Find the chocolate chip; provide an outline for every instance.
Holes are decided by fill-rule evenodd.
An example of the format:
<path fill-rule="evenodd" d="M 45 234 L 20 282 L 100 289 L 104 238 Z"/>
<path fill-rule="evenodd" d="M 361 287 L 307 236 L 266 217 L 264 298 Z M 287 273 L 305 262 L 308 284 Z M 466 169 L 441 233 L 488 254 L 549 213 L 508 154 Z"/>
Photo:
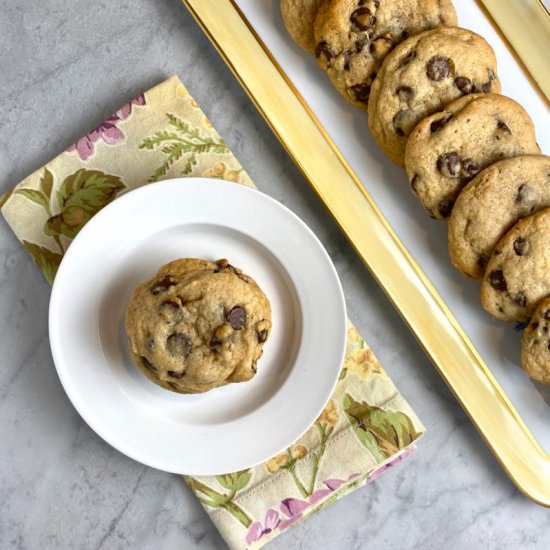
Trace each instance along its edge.
<path fill-rule="evenodd" d="M 246 322 L 246 313 L 244 309 L 240 306 L 236 306 L 231 309 L 227 315 L 227 319 L 231 326 L 235 330 L 240 330 L 245 326 Z"/>
<path fill-rule="evenodd" d="M 167 381 L 168 386 L 169 385 L 176 390 L 179 391 L 179 387 L 174 383 L 169 381 Z"/>
<path fill-rule="evenodd" d="M 412 50 L 405 56 L 400 60 L 397 69 L 401 69 L 407 65 L 416 58 L 417 54 L 416 50 Z"/>
<path fill-rule="evenodd" d="M 428 62 L 426 68 L 426 73 L 429 79 L 436 81 L 440 81 L 447 77 L 451 73 L 452 69 L 452 62 L 450 59 L 439 56 L 433 56 Z"/>
<path fill-rule="evenodd" d="M 140 358 L 142 362 L 143 366 L 152 372 L 156 372 L 157 370 L 155 366 L 146 358 L 147 357 L 142 356 Z"/>
<path fill-rule="evenodd" d="M 400 38 L 400 42 L 404 41 L 405 40 L 409 37 L 409 33 L 405 30 L 401 32 Z"/>
<path fill-rule="evenodd" d="M 180 304 L 178 301 L 174 300 L 165 300 L 159 305 L 159 309 L 161 312 L 165 311 L 174 313 L 179 310 Z"/>
<path fill-rule="evenodd" d="M 481 253 L 478 258 L 477 263 L 478 266 L 484 269 L 485 268 L 487 264 L 489 259 L 486 253 Z"/>
<path fill-rule="evenodd" d="M 481 85 L 481 92 L 486 93 L 487 93 L 491 92 L 492 86 L 492 82 L 489 80 Z"/>
<path fill-rule="evenodd" d="M 503 132 L 504 134 L 511 135 L 512 133 L 508 126 L 502 121 L 498 121 L 497 126 L 497 128 Z"/>
<path fill-rule="evenodd" d="M 414 125 L 415 120 L 414 115 L 412 111 L 408 109 L 404 109 L 397 112 L 393 117 L 392 121 L 395 131 L 398 135 L 403 137 L 407 135 L 410 131 Z"/>
<path fill-rule="evenodd" d="M 351 92 L 352 91 L 356 101 L 367 104 L 370 92 L 371 86 L 370 84 L 357 84 L 350 87 Z"/>
<path fill-rule="evenodd" d="M 515 199 L 515 203 L 519 203 L 523 202 L 524 198 L 524 191 L 526 188 L 527 187 L 526 184 L 521 184 L 518 188 L 517 193 Z"/>
<path fill-rule="evenodd" d="M 267 339 L 268 333 L 269 332 L 265 329 L 262 330 L 257 332 L 257 338 L 259 343 L 264 343 Z"/>
<path fill-rule="evenodd" d="M 215 335 L 211 340 L 209 344 L 209 347 L 212 348 L 216 348 L 222 344 L 222 341 L 218 338 Z"/>
<path fill-rule="evenodd" d="M 251 369 L 254 374 L 258 373 L 257 372 L 257 368 L 256 364 L 257 365 L 256 361 L 253 361 L 251 365 Z"/>
<path fill-rule="evenodd" d="M 547 348 L 550 353 L 550 342 L 549 340 Z"/>
<path fill-rule="evenodd" d="M 349 51 L 345 51 L 343 55 L 344 60 L 343 63 L 343 69 L 347 71 L 351 70 L 350 69 L 349 58 L 350 60 L 350 53 Z"/>
<path fill-rule="evenodd" d="M 522 292 L 518 292 L 513 298 L 513 300 L 517 305 L 521 307 L 525 307 L 527 303 L 527 300 L 525 296 Z"/>
<path fill-rule="evenodd" d="M 462 162 L 462 168 L 466 176 L 472 177 L 478 174 L 480 170 L 480 169 L 477 163 L 472 159 L 468 158 L 469 159 L 463 159 Z"/>
<path fill-rule="evenodd" d="M 176 285 L 175 279 L 170 275 L 166 275 L 160 280 L 155 283 L 151 289 L 151 293 L 154 295 L 157 295 L 165 291 L 172 286 Z"/>
<path fill-rule="evenodd" d="M 438 208 L 439 212 L 443 218 L 446 218 L 450 216 L 455 201 L 451 198 L 447 198 L 442 200 L 439 204 Z"/>
<path fill-rule="evenodd" d="M 522 210 L 526 211 L 524 213 L 529 213 L 533 212 L 539 203 L 539 195 L 537 191 L 527 184 L 521 184 L 518 189 L 515 199 L 515 203 L 522 206 Z"/>
<path fill-rule="evenodd" d="M 359 36 L 361 37 L 357 38 L 354 44 L 355 53 L 360 53 L 369 42 L 369 41 L 368 37 L 364 36 Z"/>
<path fill-rule="evenodd" d="M 417 193 L 417 186 L 419 178 L 419 174 L 415 174 L 411 180 L 410 183 L 413 192 Z"/>
<path fill-rule="evenodd" d="M 381 36 L 374 39 L 371 43 L 369 47 L 370 52 L 373 57 L 380 58 L 384 57 L 390 52 L 393 47 L 393 41 L 389 37 L 385 36 Z"/>
<path fill-rule="evenodd" d="M 188 356 L 191 350 L 192 345 L 190 337 L 188 335 L 181 333 L 172 333 L 167 339 L 166 343 L 166 347 L 168 351 L 171 355 L 182 357 Z"/>
<path fill-rule="evenodd" d="M 473 90 L 473 86 L 471 80 L 465 77 L 459 76 L 454 79 L 454 83 L 457 88 L 465 95 L 470 94 Z"/>
<path fill-rule="evenodd" d="M 215 262 L 216 266 L 215 270 L 214 268 L 214 273 L 224 272 L 225 271 L 229 271 L 235 273 L 237 273 L 239 270 L 232 265 L 225 259 L 220 259 Z"/>
<path fill-rule="evenodd" d="M 181 372 L 179 372 L 170 370 L 166 373 L 170 376 L 174 378 L 180 379 L 186 374 L 185 371 Z"/>
<path fill-rule="evenodd" d="M 493 270 L 489 275 L 488 281 L 491 286 L 496 290 L 504 292 L 507 291 L 507 284 L 503 274 L 502 270 Z"/>
<path fill-rule="evenodd" d="M 453 115 L 452 114 L 435 120 L 430 124 L 430 129 L 432 133 L 436 132 L 440 130 L 452 119 Z"/>
<path fill-rule="evenodd" d="M 372 13 L 370 9 L 365 7 L 360 7 L 352 12 L 350 16 L 350 20 L 355 29 L 359 31 L 367 31 L 371 29 L 376 23 L 376 17 Z"/>
<path fill-rule="evenodd" d="M 458 177 L 460 170 L 460 166 L 461 164 L 459 155 L 455 152 L 449 152 L 451 153 L 446 153 L 439 156 L 437 162 L 437 168 L 442 175 L 446 177 Z"/>
<path fill-rule="evenodd" d="M 330 63 L 331 60 L 337 56 L 326 41 L 322 41 L 317 44 L 315 50 L 315 54 L 316 58 L 320 58 L 323 55 L 326 59 L 327 63 Z"/>
<path fill-rule="evenodd" d="M 543 314 L 543 318 L 547 320 L 550 320 L 550 309 L 548 310 Z"/>
<path fill-rule="evenodd" d="M 535 322 L 531 324 L 531 328 L 532 330 L 536 330 L 538 328 L 539 324 L 538 322 Z"/>
<path fill-rule="evenodd" d="M 526 254 L 529 248 L 528 243 L 525 238 L 519 236 L 514 240 L 513 247 L 515 252 L 518 256 L 522 256 Z"/>
<path fill-rule="evenodd" d="M 402 86 L 397 87 L 395 92 L 399 99 L 407 101 L 411 99 L 415 94 L 414 89 L 410 86 L 404 85 L 400 85 Z"/>

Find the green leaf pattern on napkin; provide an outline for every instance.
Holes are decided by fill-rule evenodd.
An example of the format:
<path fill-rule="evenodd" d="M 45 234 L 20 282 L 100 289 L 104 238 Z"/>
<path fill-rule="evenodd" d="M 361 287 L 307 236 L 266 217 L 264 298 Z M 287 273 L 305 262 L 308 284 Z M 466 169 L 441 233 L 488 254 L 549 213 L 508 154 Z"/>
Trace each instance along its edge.
<path fill-rule="evenodd" d="M 343 398 L 343 407 L 356 436 L 359 440 L 373 455 L 376 459 L 381 461 L 385 459 L 411 444 L 419 435 L 415 430 L 413 424 L 406 414 L 400 412 L 386 411 L 378 407 L 369 405 L 366 401 L 357 402 L 350 394 L 345 394 Z"/>
<path fill-rule="evenodd" d="M 55 185 L 52 173 L 45 167 L 39 183 L 39 189 L 21 187 L 16 190 L 16 194 L 41 207 L 45 212 L 47 218 L 43 226 L 44 235 L 52 237 L 58 246 L 61 258 L 65 250 L 60 237 L 62 235 L 72 240 L 84 225 L 100 210 L 115 198 L 119 192 L 127 188 L 118 177 L 95 170 L 80 169 L 66 177 L 59 186 L 55 194 L 55 200 L 51 200 Z M 54 260 L 58 254 L 42 246 L 36 245 L 24 240 L 25 246 L 50 283 L 53 282 L 51 265 Z"/>
<path fill-rule="evenodd" d="M 245 487 L 250 481 L 251 475 L 249 470 L 244 470 L 235 473 L 216 476 L 215 479 L 219 485 L 229 492 L 216 490 L 197 479 L 189 476 L 184 476 L 189 486 L 198 496 L 201 503 L 212 508 L 220 508 L 225 510 L 246 528 L 253 522 L 245 511 L 234 502 L 237 493 Z"/>
<path fill-rule="evenodd" d="M 63 256 L 44 247 L 31 243 L 27 241 L 23 241 L 23 245 L 27 251 L 32 257 L 37 265 L 43 273 L 49 284 L 52 284 Z"/>
<path fill-rule="evenodd" d="M 149 137 L 145 138 L 140 146 L 140 149 L 159 150 L 166 156 L 164 161 L 149 178 L 148 182 L 155 182 L 164 177 L 173 164 L 182 159 L 181 176 L 189 175 L 197 161 L 197 155 L 212 153 L 223 154 L 231 151 L 220 137 L 217 141 L 210 137 L 202 136 L 198 128 L 194 128 L 173 113 L 166 113 L 170 129 L 159 131 Z"/>
<path fill-rule="evenodd" d="M 63 180 L 56 194 L 60 212 L 54 215 L 50 215 L 44 227 L 45 234 L 55 237 L 63 235 L 71 239 L 75 237 L 82 227 L 100 210 L 116 198 L 118 193 L 127 188 L 118 176 L 113 176 L 97 170 L 80 169 Z"/>

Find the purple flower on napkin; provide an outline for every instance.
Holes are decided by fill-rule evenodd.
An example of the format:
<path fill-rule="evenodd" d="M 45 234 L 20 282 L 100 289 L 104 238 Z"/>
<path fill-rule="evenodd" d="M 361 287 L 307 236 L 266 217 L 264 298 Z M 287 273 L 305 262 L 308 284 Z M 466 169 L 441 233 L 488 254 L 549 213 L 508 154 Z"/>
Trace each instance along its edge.
<path fill-rule="evenodd" d="M 372 471 L 369 475 L 367 479 L 367 484 L 373 481 L 377 478 L 383 473 L 415 452 L 416 448 L 413 444 L 408 449 L 387 463 L 380 467 Z"/>
<path fill-rule="evenodd" d="M 288 498 L 283 500 L 280 505 L 280 509 L 288 518 L 280 522 L 279 529 L 282 531 L 301 518 L 306 509 L 316 504 L 338 489 L 344 484 L 354 479 L 360 475 L 359 473 L 353 473 L 347 480 L 337 479 L 332 479 L 324 480 L 323 484 L 327 487 L 315 490 L 307 500 L 303 500 L 294 498 Z"/>
<path fill-rule="evenodd" d="M 129 102 L 91 131 L 86 134 L 66 150 L 71 151 L 76 150 L 81 160 L 85 161 L 93 154 L 95 146 L 94 143 L 100 139 L 107 145 L 114 145 L 124 139 L 124 134 L 117 125 L 121 121 L 126 119 L 131 115 L 133 105 L 142 106 L 146 104 L 145 96 L 142 94 Z"/>
<path fill-rule="evenodd" d="M 249 545 L 258 540 L 263 536 L 271 532 L 278 527 L 280 521 L 278 512 L 272 509 L 268 509 L 265 517 L 264 526 L 259 522 L 255 522 L 250 525 L 248 532 L 246 536 L 246 541 Z"/>
<path fill-rule="evenodd" d="M 321 488 L 315 491 L 305 500 L 291 497 L 283 499 L 280 504 L 280 509 L 282 517 L 287 519 L 282 519 L 277 511 L 270 508 L 266 512 L 265 519 L 263 524 L 257 521 L 251 524 L 246 535 L 246 543 L 249 545 L 276 529 L 283 531 L 301 518 L 306 510 L 324 499 L 343 485 L 354 479 L 361 474 L 355 473 L 349 476 L 347 480 L 337 479 L 330 479 L 323 481 L 325 488 Z"/>

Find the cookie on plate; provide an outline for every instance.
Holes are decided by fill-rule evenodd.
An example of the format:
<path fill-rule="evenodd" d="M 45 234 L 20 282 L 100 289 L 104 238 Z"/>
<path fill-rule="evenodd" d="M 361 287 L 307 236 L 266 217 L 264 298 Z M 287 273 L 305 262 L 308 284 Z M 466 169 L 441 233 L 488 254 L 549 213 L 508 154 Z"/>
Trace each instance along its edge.
<path fill-rule="evenodd" d="M 453 101 L 442 110 L 421 120 L 410 134 L 406 144 L 405 163 L 408 178 L 412 189 L 432 218 L 439 219 L 448 218 L 458 195 L 464 186 L 484 168 L 499 160 L 520 155 L 539 154 L 540 149 L 537 143 L 533 122 L 522 106 L 508 97 L 496 94 L 472 94 Z"/>
<path fill-rule="evenodd" d="M 284 24 L 289 34 L 295 43 L 309 52 L 313 53 L 315 49 L 314 28 L 314 21 L 320 6 L 323 0 L 281 0 L 281 4 L 280 8 Z"/>
<path fill-rule="evenodd" d="M 540 301 L 550 295 L 550 208 L 546 208 L 521 220 L 514 225 L 497 244 L 487 265 L 481 289 L 481 299 L 483 308 L 496 318 L 507 321 L 529 321 Z"/>
<path fill-rule="evenodd" d="M 319 66 L 326 71 L 333 84 L 347 102 L 366 111 L 371 85 L 386 55 L 398 44 L 411 35 L 443 25 L 457 25 L 456 13 L 451 0 L 326 0 L 320 8 L 315 21 L 315 53 Z"/>
<path fill-rule="evenodd" d="M 522 339 L 522 351 L 521 356 L 523 368 L 531 378 L 544 384 L 550 385 L 550 297 L 541 302 L 535 311 L 531 320 L 524 331 Z"/>
<path fill-rule="evenodd" d="M 407 138 L 417 123 L 427 116 L 441 110 L 450 102 L 464 95 L 477 92 L 500 92 L 501 87 L 496 71 L 496 58 L 490 45 L 480 36 L 468 30 L 457 27 L 446 26 L 430 30 L 409 38 L 396 47 L 385 59 L 372 86 L 368 105 L 369 127 L 378 144 L 391 160 L 404 167 L 404 157 Z"/>
<path fill-rule="evenodd" d="M 500 238 L 519 220 L 543 208 L 550 207 L 550 157 L 541 155 L 515 157 L 499 161 L 486 168 L 469 183 L 461 192 L 453 208 L 449 221 L 448 232 L 449 252 L 453 265 L 464 274 L 476 278 L 481 278 L 493 250 Z"/>
<path fill-rule="evenodd" d="M 130 354 L 134 362 L 149 379 L 166 389 L 180 393 L 200 393 L 225 384 L 250 380 L 256 374 L 256 365 L 271 330 L 271 311 L 269 301 L 254 280 L 224 260 L 213 262 L 197 259 L 179 259 L 161 267 L 158 273 L 137 287 L 126 311 L 125 322 Z"/>

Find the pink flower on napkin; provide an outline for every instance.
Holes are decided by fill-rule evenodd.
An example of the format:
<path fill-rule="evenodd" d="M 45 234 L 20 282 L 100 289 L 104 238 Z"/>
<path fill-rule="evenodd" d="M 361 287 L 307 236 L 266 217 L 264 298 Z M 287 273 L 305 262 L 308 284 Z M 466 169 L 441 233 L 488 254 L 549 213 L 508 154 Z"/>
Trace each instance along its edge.
<path fill-rule="evenodd" d="M 114 145 L 124 139 L 124 134 L 117 125 L 121 121 L 126 119 L 131 115 L 133 105 L 142 106 L 146 104 L 145 96 L 142 94 L 129 102 L 94 129 L 86 134 L 66 150 L 71 151 L 76 150 L 81 160 L 85 161 L 93 154 L 95 146 L 94 143 L 100 139 L 107 145 Z"/>
<path fill-rule="evenodd" d="M 263 536 L 269 533 L 278 527 L 280 521 L 278 512 L 272 509 L 268 509 L 266 513 L 265 520 L 263 525 L 259 522 L 255 522 L 250 525 L 246 538 L 247 545 L 249 545 L 258 540 Z"/>
<path fill-rule="evenodd" d="M 288 518 L 281 521 L 278 527 L 281 532 L 301 518 L 306 510 L 324 499 L 345 484 L 360 476 L 359 472 L 349 475 L 348 480 L 336 479 L 323 480 L 323 484 L 327 487 L 315 491 L 305 500 L 294 498 L 287 498 L 282 501 L 280 505 L 281 512 Z"/>

